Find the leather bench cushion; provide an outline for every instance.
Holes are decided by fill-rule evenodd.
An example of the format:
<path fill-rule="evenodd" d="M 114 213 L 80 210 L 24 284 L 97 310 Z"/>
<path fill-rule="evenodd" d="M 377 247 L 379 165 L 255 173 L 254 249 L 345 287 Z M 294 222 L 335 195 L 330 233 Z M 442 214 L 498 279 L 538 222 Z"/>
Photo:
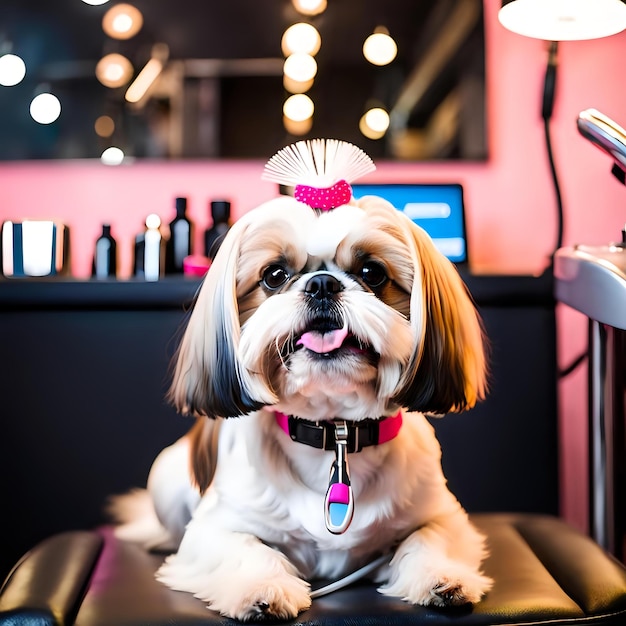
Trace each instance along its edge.
<path fill-rule="evenodd" d="M 101 562 L 100 558 L 104 544 L 104 538 L 95 532 L 81 531 L 73 531 L 56 535 L 37 545 L 20 560 L 9 574 L 0 592 L 0 624 L 10 626 L 19 625 L 40 626 L 73 624 L 75 615 L 81 606 L 81 602 L 91 583 L 94 570 Z"/>
<path fill-rule="evenodd" d="M 553 516 L 521 514 L 483 514 L 471 516 L 476 525 L 487 534 L 491 554 L 485 564 L 485 572 L 496 580 L 494 587 L 479 604 L 453 609 L 431 609 L 411 606 L 399 600 L 381 596 L 367 580 L 314 600 L 311 608 L 291 623 L 314 626 L 364 624 L 368 626 L 418 624 L 425 626 L 438 624 L 475 625 L 512 624 L 626 624 L 626 569 L 603 551 L 592 541 Z M 209 610 L 189 594 L 171 591 L 155 581 L 154 574 L 163 557 L 115 539 L 111 528 L 105 527 L 90 533 L 76 532 L 54 536 L 37 546 L 14 570 L 0 596 L 0 625 L 73 624 L 80 626 L 194 626 L 235 623 Z"/>

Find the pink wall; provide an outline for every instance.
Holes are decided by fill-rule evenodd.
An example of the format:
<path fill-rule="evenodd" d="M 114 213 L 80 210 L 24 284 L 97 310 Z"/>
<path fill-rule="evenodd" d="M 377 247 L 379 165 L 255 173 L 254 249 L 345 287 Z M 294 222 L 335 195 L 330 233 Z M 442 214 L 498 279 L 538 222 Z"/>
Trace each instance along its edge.
<path fill-rule="evenodd" d="M 464 184 L 469 214 L 468 225 L 476 272 L 534 273 L 544 269 L 555 239 L 554 196 L 545 154 L 542 123 L 539 116 L 542 83 L 546 57 L 546 43 L 506 32 L 497 21 L 498 1 L 485 0 L 487 41 L 489 162 L 464 164 L 402 164 L 380 163 L 368 181 L 401 182 L 455 181 Z M 190 215 L 200 231 L 207 225 L 207 201 L 222 197 L 231 198 L 236 216 L 274 195 L 274 185 L 259 181 L 264 162 L 197 161 L 176 163 L 142 162 L 115 168 L 88 161 L 9 163 L 0 165 L 0 220 L 53 217 L 72 225 L 72 273 L 78 277 L 88 277 L 93 247 L 103 221 L 111 222 L 118 243 L 123 276 L 130 274 L 132 241 L 148 213 L 157 212 L 167 223 L 173 216 L 173 198 L 179 194 L 190 198 Z M 623 82 L 623 60 L 626 56 L 626 32 L 603 40 L 560 43 L 558 89 L 553 125 L 553 144 L 561 179 L 566 215 L 565 243 L 601 244 L 617 238 L 625 218 L 626 192 L 609 174 L 611 161 L 578 134 L 575 123 L 578 112 L 593 106 L 626 126 L 626 89 Z M 564 518 L 580 528 L 586 529 L 586 381 L 584 367 L 562 383 L 562 510 Z M 559 357 L 563 366 L 584 349 L 586 328 L 584 316 L 559 306 Z"/>

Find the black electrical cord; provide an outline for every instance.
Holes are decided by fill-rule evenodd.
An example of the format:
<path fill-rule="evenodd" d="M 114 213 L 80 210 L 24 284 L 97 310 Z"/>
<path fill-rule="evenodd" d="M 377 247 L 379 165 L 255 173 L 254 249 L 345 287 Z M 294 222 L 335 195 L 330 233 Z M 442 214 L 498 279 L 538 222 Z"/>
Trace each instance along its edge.
<path fill-rule="evenodd" d="M 551 257 L 553 257 L 555 252 L 563 246 L 564 220 L 564 214 L 562 197 L 552 149 L 550 130 L 550 121 L 546 119 L 544 122 L 544 128 L 547 153 L 554 187 L 557 211 L 557 234 L 555 247 Z"/>
<path fill-rule="evenodd" d="M 564 368 L 559 370 L 557 374 L 559 378 L 563 378 L 569 375 L 579 367 L 584 361 L 588 356 L 588 351 L 586 350 L 575 358 L 568 366 Z"/>
<path fill-rule="evenodd" d="M 549 48 L 548 59 L 544 81 L 543 97 L 542 104 L 542 116 L 544 123 L 544 128 L 546 148 L 555 194 L 557 213 L 557 229 L 556 246 L 551 256 L 551 260 L 555 253 L 563 245 L 564 219 L 564 215 L 563 204 L 559 180 L 554 158 L 552 147 L 550 127 L 550 122 L 553 112 L 556 89 L 557 63 L 557 58 L 558 42 L 551 42 Z"/>
<path fill-rule="evenodd" d="M 548 271 L 552 271 L 552 263 L 555 252 L 563 246 L 564 222 L 564 211 L 561 190 L 552 148 L 550 126 L 554 105 L 556 90 L 558 43 L 554 41 L 549 44 L 548 60 L 545 74 L 542 104 L 542 116 L 544 123 L 544 129 L 546 149 L 554 188 L 557 213 L 557 230 L 556 245 L 550 257 L 551 261 Z M 566 377 L 578 368 L 588 356 L 588 352 L 586 351 L 574 359 L 569 365 L 558 372 L 558 378 Z"/>

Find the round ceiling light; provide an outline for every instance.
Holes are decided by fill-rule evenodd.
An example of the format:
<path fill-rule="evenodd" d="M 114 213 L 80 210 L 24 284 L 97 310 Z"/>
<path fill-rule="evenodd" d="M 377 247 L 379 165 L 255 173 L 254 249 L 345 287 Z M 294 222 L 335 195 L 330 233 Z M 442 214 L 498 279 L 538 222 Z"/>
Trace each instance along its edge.
<path fill-rule="evenodd" d="M 304 53 L 313 56 L 319 51 L 321 44 L 321 37 L 317 29 L 313 25 L 303 22 L 293 24 L 293 25 L 286 29 L 282 37 L 281 46 L 284 55 L 288 56 L 294 53 Z"/>
<path fill-rule="evenodd" d="M 43 125 L 49 124 L 57 120 L 61 113 L 61 103 L 57 97 L 50 93 L 40 93 L 31 101 L 30 108 L 31 117 L 37 122 Z"/>
<path fill-rule="evenodd" d="M 111 146 L 104 150 L 100 157 L 103 164 L 113 166 L 120 165 L 124 162 L 125 155 L 122 149 L 115 146 Z"/>
<path fill-rule="evenodd" d="M 304 15 L 317 15 L 325 11 L 327 7 L 327 0 L 292 0 L 292 3 L 295 9 L 300 13 Z"/>
<path fill-rule="evenodd" d="M 311 55 L 302 53 L 294 53 L 286 58 L 283 69 L 285 75 L 294 80 L 300 82 L 305 82 L 314 78 L 317 72 L 317 64 L 315 60 Z"/>
<path fill-rule="evenodd" d="M 626 29 L 626 4 L 620 0 L 503 0 L 498 16 L 500 23 L 509 30 L 518 34 L 547 41 L 561 41 L 594 39 L 614 35 Z"/>
<path fill-rule="evenodd" d="M 26 72 L 26 67 L 24 62 L 21 57 L 13 54 L 5 54 L 0 57 L 0 85 L 5 86 L 14 86 L 21 82 L 25 76 Z"/>
<path fill-rule="evenodd" d="M 365 136 L 371 139 L 379 139 L 384 136 L 390 124 L 390 120 L 388 112 L 384 109 L 379 107 L 375 107 L 368 110 L 361 118 L 359 126 L 361 133 Z"/>
<path fill-rule="evenodd" d="M 115 130 L 115 122 L 110 116 L 106 115 L 100 115 L 96 120 L 94 124 L 94 129 L 97 135 L 104 138 L 111 137 Z"/>
<path fill-rule="evenodd" d="M 112 88 L 120 87 L 128 83 L 133 74 L 133 67 L 130 61 L 122 55 L 117 53 L 112 53 L 103 57 L 98 63 L 96 67 L 96 76 L 101 83 L 107 87 Z"/>
<path fill-rule="evenodd" d="M 284 116 L 296 122 L 300 122 L 311 118 L 314 112 L 314 104 L 310 97 L 305 94 L 296 94 L 289 97 L 285 102 L 283 108 Z"/>
<path fill-rule="evenodd" d="M 365 41 L 363 45 L 363 53 L 366 59 L 371 63 L 378 66 L 383 66 L 392 62 L 395 58 L 397 54 L 397 45 L 385 27 L 378 27 Z"/>
<path fill-rule="evenodd" d="M 112 38 L 124 40 L 129 39 L 136 35 L 141 30 L 143 23 L 143 17 L 140 11 L 135 7 L 129 4 L 118 4 L 111 7 L 103 16 L 102 27 L 105 33 Z"/>

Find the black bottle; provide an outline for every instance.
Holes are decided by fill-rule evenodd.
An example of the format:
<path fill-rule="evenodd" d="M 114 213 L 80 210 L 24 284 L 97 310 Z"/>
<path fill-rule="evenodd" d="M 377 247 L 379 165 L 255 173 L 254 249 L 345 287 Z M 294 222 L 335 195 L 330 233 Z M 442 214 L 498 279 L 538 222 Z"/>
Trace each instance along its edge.
<path fill-rule="evenodd" d="M 230 227 L 230 214 L 231 202 L 224 200 L 217 200 L 210 203 L 210 209 L 212 220 L 212 226 L 205 231 L 205 255 L 211 259 L 214 258 L 226 234 Z"/>
<path fill-rule="evenodd" d="M 102 234 L 96 241 L 92 269 L 92 276 L 98 279 L 104 279 L 117 276 L 117 249 L 116 242 L 111 233 L 111 226 L 108 224 L 102 224 Z"/>
<path fill-rule="evenodd" d="M 183 197 L 178 197 L 175 201 L 176 216 L 173 221 L 169 223 L 170 235 L 166 243 L 165 274 L 183 274 L 183 262 L 186 257 L 192 254 L 193 223 L 188 218 L 186 214 L 187 204 L 187 198 Z"/>

